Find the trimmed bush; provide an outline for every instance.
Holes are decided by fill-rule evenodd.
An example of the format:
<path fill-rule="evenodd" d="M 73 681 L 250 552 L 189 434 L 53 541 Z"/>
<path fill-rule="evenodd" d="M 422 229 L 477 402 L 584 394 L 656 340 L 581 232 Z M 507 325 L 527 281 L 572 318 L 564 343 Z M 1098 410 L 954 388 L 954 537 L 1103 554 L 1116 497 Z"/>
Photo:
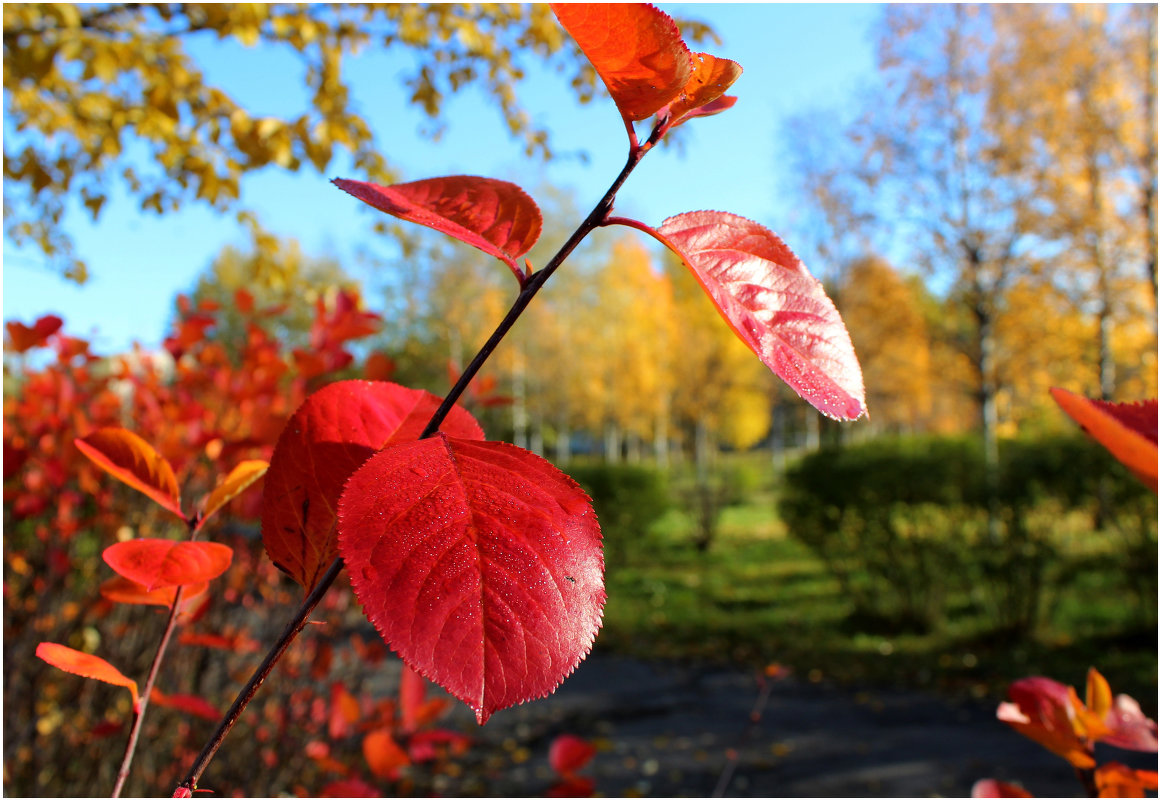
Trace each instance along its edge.
<path fill-rule="evenodd" d="M 1151 494 L 1095 443 L 1073 435 L 1002 442 L 997 515 L 990 525 L 982 449 L 977 440 L 965 438 L 925 438 L 883 439 L 844 448 L 830 447 L 811 454 L 787 470 L 779 509 L 791 535 L 813 549 L 840 583 L 854 607 L 852 621 L 863 627 L 888 631 L 925 631 L 941 625 L 948 613 L 947 598 L 952 590 L 970 591 L 996 627 L 1016 633 L 1031 630 L 1044 613 L 1053 570 L 1061 560 L 1055 542 L 1065 516 L 1078 512 L 1094 527 L 1094 515 L 1101 509 L 1153 503 Z"/>

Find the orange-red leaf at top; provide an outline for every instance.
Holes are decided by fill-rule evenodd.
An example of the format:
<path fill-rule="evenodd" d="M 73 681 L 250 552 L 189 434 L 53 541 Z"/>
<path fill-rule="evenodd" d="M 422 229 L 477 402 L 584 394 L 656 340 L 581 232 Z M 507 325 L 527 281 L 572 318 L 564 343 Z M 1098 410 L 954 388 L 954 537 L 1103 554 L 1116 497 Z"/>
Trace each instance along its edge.
<path fill-rule="evenodd" d="M 132 432 L 122 428 L 110 427 L 96 430 L 85 437 L 74 440 L 76 447 L 98 466 L 122 482 L 142 492 L 166 509 L 186 520 L 180 508 L 180 495 L 175 475 L 171 466 L 150 444 Z"/>
<path fill-rule="evenodd" d="M 47 339 L 59 330 L 63 324 L 62 319 L 55 315 L 45 315 L 36 320 L 31 328 L 18 321 L 11 321 L 5 324 L 9 337 L 9 349 L 17 353 L 23 353 L 33 348 L 44 345 Z"/>
<path fill-rule="evenodd" d="M 356 596 L 379 633 L 407 664 L 469 705 L 482 725 L 496 710 L 549 694 L 588 654 L 600 623 L 605 598 L 600 530 L 589 499 L 577 484 L 544 459 L 510 444 L 457 439 L 442 435 L 396 445 L 373 455 L 348 481 L 340 499 L 338 542 Z"/>
<path fill-rule="evenodd" d="M 417 439 L 440 404 L 440 399 L 428 392 L 409 389 L 393 383 L 353 380 L 331 383 L 311 395 L 293 415 L 280 436 L 272 456 L 263 491 L 262 532 L 265 549 L 274 563 L 310 591 L 338 554 L 335 538 L 336 509 L 345 482 L 366 459 L 390 442 Z M 440 429 L 456 437 L 483 439 L 483 431 L 468 412 L 459 406 L 453 408 Z"/>
<path fill-rule="evenodd" d="M 388 214 L 432 228 L 473 246 L 505 262 L 522 283 L 524 273 L 516 261 L 531 249 L 539 237 L 542 226 L 542 215 L 536 203 L 519 187 L 509 182 L 483 177 L 459 175 L 433 178 L 387 186 L 353 180 L 335 179 L 334 184 L 355 197 Z"/>
<path fill-rule="evenodd" d="M 247 460 L 237 464 L 206 498 L 203 511 L 197 525 L 199 529 L 209 517 L 263 476 L 268 468 L 268 463 L 263 460 Z"/>
<path fill-rule="evenodd" d="M 588 763 L 596 753 L 596 748 L 586 740 L 571 734 L 562 734 L 554 739 L 550 745 L 549 752 L 549 765 L 558 774 L 564 777 L 570 777 Z"/>
<path fill-rule="evenodd" d="M 104 659 L 56 643 L 42 642 L 36 647 L 36 656 L 58 668 L 77 675 L 128 688 L 132 695 L 134 709 L 138 704 L 138 691 L 136 682 L 124 675 Z"/>
<path fill-rule="evenodd" d="M 1158 460 L 1157 438 L 1158 404 L 1156 399 L 1131 403 L 1113 403 L 1084 397 L 1060 388 L 1052 388 L 1049 392 L 1067 414 L 1151 489 L 1157 492 Z"/>
<path fill-rule="evenodd" d="M 721 104 L 700 114 L 696 112 L 721 99 L 724 93 L 742 74 L 742 66 L 728 59 L 718 58 L 706 53 L 699 53 L 694 56 L 694 71 L 679 97 L 668 105 L 672 128 L 691 118 L 721 111 L 733 105 L 735 98 L 731 98 L 730 102 Z"/>
<path fill-rule="evenodd" d="M 223 544 L 199 541 L 175 541 L 159 539 L 136 539 L 113 544 L 103 551 L 103 560 L 118 574 L 143 586 L 148 591 L 166 587 L 189 585 L 208 581 L 224 573 L 231 563 L 233 552 L 230 547 Z"/>
<path fill-rule="evenodd" d="M 824 289 L 779 237 L 758 223 L 725 212 L 699 211 L 668 218 L 655 233 L 691 269 L 730 327 L 772 371 L 821 412 L 837 420 L 855 420 L 865 413 L 865 394 L 861 370 L 847 329 Z"/>
<path fill-rule="evenodd" d="M 667 15 L 650 4 L 638 3 L 552 3 L 551 7 L 562 25 L 577 43 L 600 76 L 626 122 L 642 120 L 651 116 L 679 96 L 693 74 L 693 57 L 685 43 L 675 22 Z"/>

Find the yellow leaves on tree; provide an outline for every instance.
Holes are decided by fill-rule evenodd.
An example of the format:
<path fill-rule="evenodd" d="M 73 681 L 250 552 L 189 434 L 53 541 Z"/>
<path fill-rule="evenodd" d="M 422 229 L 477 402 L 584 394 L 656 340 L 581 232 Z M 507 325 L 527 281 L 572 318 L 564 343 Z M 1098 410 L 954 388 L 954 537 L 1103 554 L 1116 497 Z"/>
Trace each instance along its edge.
<path fill-rule="evenodd" d="M 3 11 L 5 115 L 12 127 L 4 145 L 5 231 L 16 243 L 39 246 L 51 263 L 78 282 L 86 278 L 85 268 L 61 226 L 69 201 L 79 200 L 97 219 L 113 186 L 120 182 L 141 207 L 162 214 L 192 200 L 223 210 L 238 203 L 242 176 L 270 164 L 293 171 L 305 164 L 324 171 L 338 147 L 351 153 L 356 169 L 375 181 L 391 177 L 367 121 L 356 110 L 342 68 L 344 56 L 364 47 L 415 51 L 417 67 L 405 80 L 413 101 L 434 119 L 440 116 L 444 96 L 474 82 L 493 96 L 513 135 L 523 137 L 529 152 L 549 153 L 546 133 L 533 127 L 518 103 L 515 87 L 523 76 L 522 53 L 541 60 L 568 46 L 582 88 L 592 79 L 580 68 L 575 47 L 566 43 L 547 6 L 480 6 L 472 4 L 176 4 L 28 4 L 6 4 Z M 207 79 L 186 43 L 216 37 L 245 45 L 289 51 L 305 65 L 306 107 L 282 118 L 255 114 Z"/>

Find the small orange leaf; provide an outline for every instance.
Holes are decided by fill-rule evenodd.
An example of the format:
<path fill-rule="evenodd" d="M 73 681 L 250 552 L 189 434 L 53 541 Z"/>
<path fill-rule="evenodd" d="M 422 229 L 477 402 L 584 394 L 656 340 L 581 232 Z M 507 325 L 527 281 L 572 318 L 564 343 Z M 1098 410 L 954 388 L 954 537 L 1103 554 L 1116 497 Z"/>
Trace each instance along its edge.
<path fill-rule="evenodd" d="M 1157 771 L 1135 770 L 1117 762 L 1109 762 L 1096 769 L 1094 778 L 1098 791 L 1098 797 L 1111 798 L 1144 798 L 1146 790 L 1156 791 L 1158 786 Z"/>
<path fill-rule="evenodd" d="M 174 541 L 158 539 L 138 539 L 111 545 L 103 553 L 104 560 L 115 572 L 144 586 L 147 591 L 174 586 L 194 584 L 211 580 L 225 572 L 232 560 L 232 549 L 225 545 L 207 542 Z"/>
<path fill-rule="evenodd" d="M 693 60 L 694 66 L 693 74 L 683 89 L 681 95 L 668 106 L 672 127 L 693 116 L 693 112 L 719 99 L 724 93 L 743 73 L 740 65 L 728 59 L 718 58 L 706 53 L 697 53 Z"/>
<path fill-rule="evenodd" d="M 1106 679 L 1094 668 L 1090 668 L 1087 676 L 1086 693 L 1086 706 L 1089 713 L 1099 721 L 1103 721 L 1112 709 L 1113 703 L 1113 698 L 1110 687 Z"/>
<path fill-rule="evenodd" d="M 55 643 L 43 642 L 38 645 L 35 653 L 37 657 L 58 668 L 77 675 L 128 688 L 131 693 L 135 709 L 139 701 L 136 681 L 128 678 L 104 659 Z"/>
<path fill-rule="evenodd" d="M 145 586 L 122 576 L 118 575 L 102 583 L 99 589 L 101 596 L 113 602 L 120 603 L 171 607 L 178 587 L 172 586 L 147 591 Z M 200 583 L 187 585 L 182 597 L 182 610 L 188 610 L 208 589 L 208 582 L 198 582 Z"/>
<path fill-rule="evenodd" d="M 264 475 L 268 467 L 268 463 L 263 460 L 248 460 L 240 463 L 232 469 L 228 475 L 224 478 L 205 500 L 204 511 L 198 523 L 197 529 L 214 513 Z"/>
<path fill-rule="evenodd" d="M 551 7 L 561 24 L 577 43 L 600 76 L 626 122 L 646 119 L 678 97 L 689 81 L 693 70 L 693 58 L 675 22 L 667 15 L 650 4 L 551 3 Z"/>
<path fill-rule="evenodd" d="M 375 776 L 381 779 L 396 779 L 401 768 L 410 764 L 409 756 L 396 743 L 387 729 L 381 728 L 368 732 L 363 741 L 363 752 L 368 765 Z"/>
<path fill-rule="evenodd" d="M 222 714 L 209 702 L 199 696 L 181 693 L 169 695 L 165 695 L 155 687 L 150 694 L 150 701 L 157 706 L 171 708 L 211 721 L 218 721 Z"/>
<path fill-rule="evenodd" d="M 1156 399 L 1134 403 L 1113 403 L 1087 398 L 1060 388 L 1052 388 L 1050 392 L 1058 404 L 1085 432 L 1096 440 L 1155 492 L 1157 491 L 1158 462 L 1157 435 L 1158 404 Z"/>
<path fill-rule="evenodd" d="M 74 439 L 75 446 L 99 467 L 124 483 L 142 492 L 168 510 L 185 519 L 180 507 L 180 494 L 172 467 L 150 444 L 132 432 L 122 428 L 110 427 L 100 429 L 83 438 Z"/>

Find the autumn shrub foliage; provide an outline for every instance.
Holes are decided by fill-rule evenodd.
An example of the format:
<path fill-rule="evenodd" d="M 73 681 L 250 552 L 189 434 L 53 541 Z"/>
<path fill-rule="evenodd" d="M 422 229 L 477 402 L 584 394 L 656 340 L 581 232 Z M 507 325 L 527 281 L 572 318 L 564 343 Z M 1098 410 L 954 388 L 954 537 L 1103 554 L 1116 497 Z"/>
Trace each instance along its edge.
<path fill-rule="evenodd" d="M 514 275 L 516 295 L 510 310 L 445 398 L 385 381 L 343 380 L 315 388 L 319 376 L 347 365 L 343 344 L 370 331 L 375 321 L 345 295 L 320 315 L 310 351 L 293 353 L 294 369 L 255 325 L 243 350 L 244 372 L 227 369 L 228 353 L 202 341 L 214 309 L 184 309 L 178 331 L 165 344 L 177 360 L 172 404 L 149 403 L 149 390 L 163 391 L 157 372 L 135 381 L 129 431 L 107 418 L 50 435 L 75 466 L 90 463 L 146 495 L 185 524 L 183 539 L 130 537 L 103 550 L 104 560 L 132 592 L 163 600 L 170 614 L 142 693 L 135 679 L 91 654 L 50 642 L 39 647 L 40 658 L 68 671 L 129 688 L 134 721 L 115 790 L 125 781 L 159 664 L 188 600 L 229 567 L 230 548 L 200 539 L 202 522 L 264 472 L 260 532 L 269 561 L 301 585 L 306 596 L 179 783 L 176 795 L 189 797 L 234 724 L 321 603 L 343 570 L 367 618 L 412 672 L 436 682 L 470 707 L 481 725 L 497 711 L 551 693 L 588 653 L 600 626 L 605 597 L 602 534 L 589 498 L 576 482 L 539 456 L 510 444 L 488 441 L 476 420 L 456 402 L 520 315 L 581 240 L 599 227 L 622 225 L 646 233 L 671 250 L 694 275 L 726 323 L 761 361 L 822 413 L 840 420 L 855 420 L 866 412 L 862 376 L 847 331 L 821 284 L 779 238 L 760 224 L 727 212 L 699 211 L 675 215 L 657 226 L 613 215 L 615 195 L 642 159 L 676 127 L 735 104 L 725 93 L 742 71 L 729 59 L 690 51 L 673 20 L 649 4 L 558 4 L 552 10 L 600 76 L 619 112 L 628 141 L 628 159 L 603 198 L 543 268 L 521 260 L 539 238 L 543 222 L 537 205 L 520 187 L 496 179 L 459 175 L 389 185 L 337 178 L 334 185 L 386 214 L 440 231 L 497 258 Z M 389 715 L 372 713 L 361 742 L 373 778 L 384 780 L 415 756 L 398 743 L 415 734 Z M 555 760 L 565 783 L 590 755 L 563 757 L 558 747 Z M 196 464 L 210 494 L 199 508 L 183 504 L 183 493 L 194 498 Z M 11 439 L 31 457 L 34 433 Z M 312 759 L 329 759 L 326 742 L 310 745 Z M 352 783 L 338 789 L 354 796 L 376 788 Z M 350 707 L 339 689 L 330 710 Z M 62 485 L 73 475 L 63 464 L 56 468 Z M 47 525 L 36 536 L 56 537 Z M 271 452 L 271 432 L 282 426 Z"/>

